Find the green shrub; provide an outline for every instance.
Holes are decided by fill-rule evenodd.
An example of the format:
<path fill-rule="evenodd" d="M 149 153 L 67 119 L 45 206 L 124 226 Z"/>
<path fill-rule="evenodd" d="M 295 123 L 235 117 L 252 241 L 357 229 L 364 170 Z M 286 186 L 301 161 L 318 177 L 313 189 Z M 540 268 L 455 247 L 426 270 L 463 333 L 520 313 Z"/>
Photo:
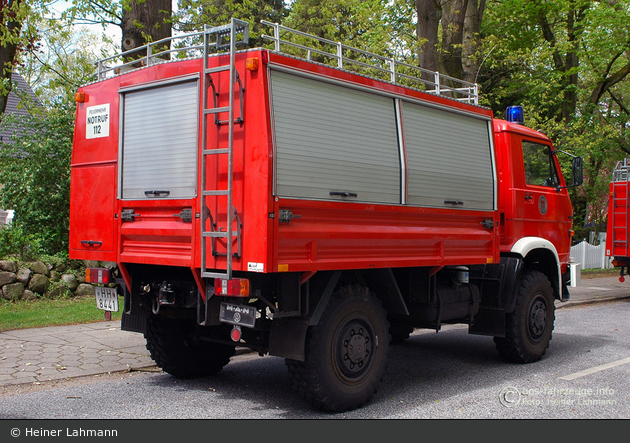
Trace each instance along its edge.
<path fill-rule="evenodd" d="M 40 238 L 36 235 L 31 233 L 27 233 L 22 227 L 14 224 L 9 224 L 0 226 L 0 259 L 16 259 L 20 261 L 27 261 L 34 260 L 41 254 Z"/>

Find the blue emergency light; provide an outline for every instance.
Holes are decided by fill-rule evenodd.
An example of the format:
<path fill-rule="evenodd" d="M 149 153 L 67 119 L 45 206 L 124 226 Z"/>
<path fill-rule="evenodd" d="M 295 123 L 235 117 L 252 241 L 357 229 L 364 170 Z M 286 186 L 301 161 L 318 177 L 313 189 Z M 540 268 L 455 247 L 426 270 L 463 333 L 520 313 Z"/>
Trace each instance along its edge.
<path fill-rule="evenodd" d="M 509 106 L 506 110 L 506 121 L 519 124 L 524 125 L 524 112 L 522 106 Z"/>

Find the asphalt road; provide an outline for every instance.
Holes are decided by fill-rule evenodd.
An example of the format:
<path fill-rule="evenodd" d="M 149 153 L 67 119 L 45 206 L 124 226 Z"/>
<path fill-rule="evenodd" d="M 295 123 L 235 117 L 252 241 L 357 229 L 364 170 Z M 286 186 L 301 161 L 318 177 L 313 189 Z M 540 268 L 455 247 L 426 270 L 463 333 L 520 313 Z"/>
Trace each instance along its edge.
<path fill-rule="evenodd" d="M 468 335 L 464 326 L 447 327 L 437 334 L 433 331 L 416 332 L 404 343 L 392 346 L 386 377 L 372 401 L 361 409 L 340 414 L 323 413 L 309 408 L 291 390 L 283 359 L 249 354 L 238 356 L 216 376 L 188 381 L 177 380 L 165 373 L 137 372 L 105 375 L 61 382 L 0 398 L 0 418 L 12 423 L 14 419 L 346 419 L 543 419 L 630 419 L 630 344 L 627 339 L 630 333 L 630 299 L 613 302 L 564 308 L 556 311 L 556 327 L 547 355 L 539 362 L 527 365 L 517 365 L 504 362 L 496 351 L 491 337 Z"/>

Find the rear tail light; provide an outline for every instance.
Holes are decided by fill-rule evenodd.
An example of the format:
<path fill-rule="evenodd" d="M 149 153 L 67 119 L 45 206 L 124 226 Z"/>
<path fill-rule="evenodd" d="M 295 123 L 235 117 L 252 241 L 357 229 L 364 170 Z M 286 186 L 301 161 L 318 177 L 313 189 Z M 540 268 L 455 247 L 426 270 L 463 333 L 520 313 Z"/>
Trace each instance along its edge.
<path fill-rule="evenodd" d="M 221 296 L 244 297 L 249 297 L 249 280 L 240 278 L 228 279 L 216 278 L 214 285 L 215 291 L 215 295 Z"/>
<path fill-rule="evenodd" d="M 85 278 L 87 283 L 104 284 L 106 285 L 110 283 L 110 270 L 105 268 L 87 268 L 85 271 Z"/>

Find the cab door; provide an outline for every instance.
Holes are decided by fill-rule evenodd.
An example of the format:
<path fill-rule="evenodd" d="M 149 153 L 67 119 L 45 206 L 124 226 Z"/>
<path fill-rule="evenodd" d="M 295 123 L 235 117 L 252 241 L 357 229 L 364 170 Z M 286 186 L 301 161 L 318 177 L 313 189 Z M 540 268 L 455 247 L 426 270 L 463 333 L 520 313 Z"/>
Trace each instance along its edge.
<path fill-rule="evenodd" d="M 517 219 L 521 220 L 522 237 L 532 236 L 546 239 L 553 243 L 559 255 L 566 255 L 562 251 L 570 251 L 570 231 L 572 227 L 572 211 L 565 183 L 559 171 L 559 165 L 550 142 L 543 140 L 538 140 L 523 138 L 520 142 L 520 147 L 522 163 L 516 168 L 515 189 Z M 560 256 L 561 261 L 569 258 Z"/>

